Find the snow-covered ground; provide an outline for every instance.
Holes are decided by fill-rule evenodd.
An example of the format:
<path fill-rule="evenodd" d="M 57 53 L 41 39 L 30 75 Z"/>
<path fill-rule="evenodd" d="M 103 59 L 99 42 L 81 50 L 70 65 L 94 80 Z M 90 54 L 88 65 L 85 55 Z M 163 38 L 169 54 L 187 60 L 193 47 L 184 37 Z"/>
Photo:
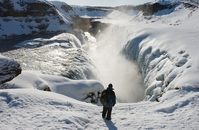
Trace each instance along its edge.
<path fill-rule="evenodd" d="M 167 12 L 146 17 L 139 12 L 132 15 L 114 12 L 108 16 L 108 19 L 100 20 L 113 25 L 97 39 L 97 43 L 88 43 L 89 50 L 88 53 L 93 61 L 99 74 L 98 81 L 94 80 L 70 80 L 64 77 L 45 75 L 38 72 L 25 71 L 19 76 L 7 84 L 6 88 L 16 88 L 0 90 L 0 117 L 1 125 L 0 129 L 4 130 L 11 129 L 109 129 L 113 130 L 122 129 L 126 130 L 131 129 L 172 129 L 195 130 L 199 129 L 198 125 L 199 121 L 199 78 L 198 68 L 199 64 L 198 57 L 198 36 L 199 30 L 198 19 L 199 13 L 198 8 L 192 9 L 180 5 L 171 13 Z M 113 83 L 116 92 L 116 96 L 129 96 L 125 93 L 121 94 L 123 89 L 131 90 L 128 87 L 130 83 L 122 85 L 119 81 L 123 81 L 130 75 L 127 73 L 127 77 L 121 76 L 116 72 L 121 72 L 119 68 L 126 68 L 126 72 L 139 67 L 144 80 L 144 85 L 140 85 L 146 89 L 144 97 L 146 101 L 140 101 L 136 103 L 117 103 L 113 109 L 111 121 L 103 120 L 101 116 L 102 106 L 80 101 L 81 93 L 92 91 L 101 91 L 109 82 Z M 45 92 L 37 89 L 47 86 L 51 88 L 53 92 Z M 127 65 L 122 63 L 126 60 L 132 64 L 132 68 Z M 129 78 L 139 77 L 138 71 L 134 71 L 135 76 Z M 136 84 L 131 83 L 133 87 L 142 83 L 139 82 Z"/>
<path fill-rule="evenodd" d="M 111 121 L 102 120 L 101 115 L 102 107 L 78 101 L 68 97 L 56 93 L 50 92 L 45 92 L 34 89 L 13 89 L 8 90 L 1 90 L 0 95 L 0 104 L 1 106 L 0 110 L 1 130 L 7 130 L 22 129 L 26 130 L 33 129 L 44 129 L 48 130 L 59 129 L 77 129 L 81 130 L 88 129 L 100 129 L 106 130 L 110 129 L 113 130 L 122 129 L 126 130 L 131 129 L 170 129 L 197 130 L 199 121 L 198 118 L 199 114 L 198 110 L 199 104 L 198 97 L 199 99 L 199 92 L 190 91 L 184 90 L 178 90 L 180 91 L 173 90 L 167 93 L 164 98 L 160 103 L 147 101 L 138 103 L 122 104 L 118 104 L 113 108 L 112 119 Z"/>

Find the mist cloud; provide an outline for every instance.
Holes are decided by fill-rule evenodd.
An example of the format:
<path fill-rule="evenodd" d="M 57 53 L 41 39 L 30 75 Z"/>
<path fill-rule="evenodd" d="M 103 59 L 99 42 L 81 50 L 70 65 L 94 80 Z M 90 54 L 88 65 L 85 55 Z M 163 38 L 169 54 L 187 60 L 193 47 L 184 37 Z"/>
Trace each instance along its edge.
<path fill-rule="evenodd" d="M 95 44 L 96 48 L 91 50 L 90 55 L 97 69 L 99 81 L 100 80 L 106 89 L 109 83 L 112 83 L 115 91 L 116 93 L 117 101 L 120 102 L 137 102 L 143 100 L 144 96 L 144 92 L 145 90 L 143 82 L 143 78 L 140 72 L 139 68 L 135 63 L 124 58 L 120 53 L 121 50 L 127 41 L 127 38 L 122 30 L 118 30 L 118 28 L 119 27 L 113 26 L 109 28 L 98 38 L 98 41 L 96 45 Z"/>

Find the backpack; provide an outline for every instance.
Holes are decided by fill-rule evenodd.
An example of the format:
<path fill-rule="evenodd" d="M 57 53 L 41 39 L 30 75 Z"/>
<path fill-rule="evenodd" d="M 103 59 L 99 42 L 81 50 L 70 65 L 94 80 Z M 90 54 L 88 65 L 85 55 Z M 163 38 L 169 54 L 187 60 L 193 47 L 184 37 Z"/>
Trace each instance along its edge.
<path fill-rule="evenodd" d="M 101 103 L 104 107 L 107 103 L 106 96 L 106 91 L 103 91 L 101 95 L 100 100 Z"/>

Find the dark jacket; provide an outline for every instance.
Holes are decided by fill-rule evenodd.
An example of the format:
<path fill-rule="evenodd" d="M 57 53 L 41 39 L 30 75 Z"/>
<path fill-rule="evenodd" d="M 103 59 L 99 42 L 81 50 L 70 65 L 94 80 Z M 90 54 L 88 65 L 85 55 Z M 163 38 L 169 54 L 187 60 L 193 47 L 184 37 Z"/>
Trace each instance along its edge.
<path fill-rule="evenodd" d="M 116 103 L 116 99 L 115 92 L 111 89 L 107 89 L 105 90 L 101 93 L 105 92 L 106 94 L 106 99 L 107 105 L 106 103 L 105 107 L 109 108 L 113 107 Z"/>

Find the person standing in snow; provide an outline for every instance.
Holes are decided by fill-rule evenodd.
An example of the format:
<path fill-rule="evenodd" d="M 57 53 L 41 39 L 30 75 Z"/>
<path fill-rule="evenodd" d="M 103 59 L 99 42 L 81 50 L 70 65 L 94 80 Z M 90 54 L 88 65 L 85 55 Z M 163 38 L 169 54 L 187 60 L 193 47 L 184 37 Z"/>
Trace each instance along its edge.
<path fill-rule="evenodd" d="M 109 84 L 107 88 L 107 89 L 102 92 L 102 95 L 105 95 L 106 103 L 104 104 L 103 105 L 102 118 L 105 118 L 105 116 L 107 120 L 111 120 L 111 116 L 112 108 L 115 104 L 116 103 L 116 99 L 115 92 L 113 90 L 113 85 L 111 84 Z"/>

